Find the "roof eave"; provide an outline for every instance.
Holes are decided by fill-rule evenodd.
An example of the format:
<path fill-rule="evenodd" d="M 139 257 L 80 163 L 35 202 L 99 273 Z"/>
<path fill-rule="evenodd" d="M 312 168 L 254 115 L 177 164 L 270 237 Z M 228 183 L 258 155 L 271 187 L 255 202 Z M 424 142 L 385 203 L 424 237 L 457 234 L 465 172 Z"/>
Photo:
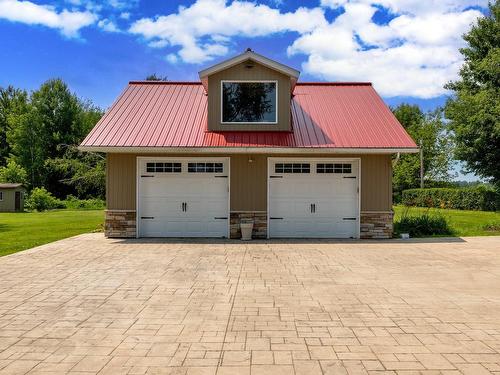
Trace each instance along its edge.
<path fill-rule="evenodd" d="M 335 148 L 329 147 L 151 147 L 117 146 L 103 146 L 81 145 L 77 148 L 81 151 L 90 152 L 117 153 L 180 153 L 198 153 L 202 154 L 211 153 L 229 153 L 238 154 L 242 153 L 265 154 L 274 154 L 278 153 L 287 154 L 382 154 L 409 153 L 415 153 L 419 152 L 419 148 L 413 147 L 340 147 Z"/>

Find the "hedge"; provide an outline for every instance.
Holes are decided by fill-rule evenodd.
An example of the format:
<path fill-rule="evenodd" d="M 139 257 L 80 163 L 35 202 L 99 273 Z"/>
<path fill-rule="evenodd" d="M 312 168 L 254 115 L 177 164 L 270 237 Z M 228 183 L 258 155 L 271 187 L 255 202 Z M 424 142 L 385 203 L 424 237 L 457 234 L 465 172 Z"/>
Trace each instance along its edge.
<path fill-rule="evenodd" d="M 412 206 L 470 210 L 496 211 L 500 210 L 500 194 L 491 188 L 484 186 L 474 186 L 476 187 L 456 188 L 442 188 L 412 189 L 404 190 L 402 194 L 402 203 L 407 206 Z"/>

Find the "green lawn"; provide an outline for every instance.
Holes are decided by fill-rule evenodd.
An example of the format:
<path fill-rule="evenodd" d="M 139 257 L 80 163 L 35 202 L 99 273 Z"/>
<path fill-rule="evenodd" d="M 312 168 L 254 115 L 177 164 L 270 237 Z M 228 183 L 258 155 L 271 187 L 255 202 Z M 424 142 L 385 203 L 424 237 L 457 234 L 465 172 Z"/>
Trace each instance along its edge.
<path fill-rule="evenodd" d="M 104 214 L 102 210 L 53 210 L 55 211 L 22 213 L 0 213 L 0 256 L 9 254 L 61 239 L 88 232 L 99 230 L 103 224 Z"/>
<path fill-rule="evenodd" d="M 498 229 L 500 226 L 500 213 L 496 212 L 476 211 L 457 210 L 445 209 L 432 209 L 416 207 L 410 207 L 408 213 L 409 215 L 425 213 L 428 209 L 430 213 L 441 213 L 447 220 L 449 225 L 453 231 L 455 236 L 461 237 L 464 236 L 477 236 L 500 235 L 500 230 L 485 230 L 485 226 L 489 224 L 495 224 Z M 402 206 L 394 206 L 395 216 L 395 221 L 400 217 L 406 208 Z"/>
<path fill-rule="evenodd" d="M 61 239 L 84 233 L 95 231 L 101 228 L 104 215 L 102 210 L 54 210 L 54 211 L 26 213 L 0 213 L 0 256 L 9 254 Z M 500 225 L 500 213 L 479 211 L 470 211 L 439 209 L 430 209 L 430 212 L 439 212 L 445 216 L 456 236 L 473 236 L 500 235 L 500 230 L 484 230 L 486 224 L 496 224 L 497 229 Z M 409 215 L 423 213 L 429 209 L 413 207 L 408 210 Z M 406 207 L 400 206 L 394 206 L 396 221 L 402 214 Z"/>

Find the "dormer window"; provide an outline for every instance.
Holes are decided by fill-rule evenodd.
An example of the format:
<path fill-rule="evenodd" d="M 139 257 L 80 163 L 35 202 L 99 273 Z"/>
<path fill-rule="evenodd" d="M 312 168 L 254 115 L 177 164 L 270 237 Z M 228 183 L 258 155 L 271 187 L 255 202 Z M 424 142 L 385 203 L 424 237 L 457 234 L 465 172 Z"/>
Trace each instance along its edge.
<path fill-rule="evenodd" d="M 277 81 L 231 81 L 221 80 L 221 120 L 222 124 L 277 124 L 278 120 L 277 115 L 278 89 L 278 85 Z"/>

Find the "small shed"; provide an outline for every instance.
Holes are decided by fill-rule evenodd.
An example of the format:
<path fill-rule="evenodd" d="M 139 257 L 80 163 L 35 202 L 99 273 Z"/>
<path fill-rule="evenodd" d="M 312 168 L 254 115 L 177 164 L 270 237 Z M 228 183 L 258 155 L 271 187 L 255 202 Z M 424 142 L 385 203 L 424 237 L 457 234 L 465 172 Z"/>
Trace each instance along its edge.
<path fill-rule="evenodd" d="M 22 184 L 18 183 L 0 183 L 0 212 L 19 212 L 24 210 L 24 199 L 26 188 Z"/>

